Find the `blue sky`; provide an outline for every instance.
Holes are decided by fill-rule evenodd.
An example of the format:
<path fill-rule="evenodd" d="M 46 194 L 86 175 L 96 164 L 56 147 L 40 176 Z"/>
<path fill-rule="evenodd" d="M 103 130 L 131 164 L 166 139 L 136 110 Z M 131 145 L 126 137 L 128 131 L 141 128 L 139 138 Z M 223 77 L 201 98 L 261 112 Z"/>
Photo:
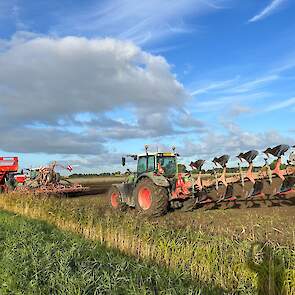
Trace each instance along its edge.
<path fill-rule="evenodd" d="M 18 154 L 24 167 L 45 164 L 55 159 L 76 165 L 76 171 L 95 172 L 118 169 L 121 154 L 142 151 L 144 143 L 164 150 L 175 144 L 185 162 L 199 158 L 210 159 L 214 156 L 229 153 L 235 165 L 234 156 L 240 152 L 255 148 L 261 150 L 267 146 L 283 143 L 294 144 L 295 86 L 295 3 L 290 0 L 262 0 L 258 1 L 220 0 L 192 0 L 136 1 L 132 0 L 70 1 L 0 0 L 0 129 L 2 129 L 1 154 L 9 155 Z"/>

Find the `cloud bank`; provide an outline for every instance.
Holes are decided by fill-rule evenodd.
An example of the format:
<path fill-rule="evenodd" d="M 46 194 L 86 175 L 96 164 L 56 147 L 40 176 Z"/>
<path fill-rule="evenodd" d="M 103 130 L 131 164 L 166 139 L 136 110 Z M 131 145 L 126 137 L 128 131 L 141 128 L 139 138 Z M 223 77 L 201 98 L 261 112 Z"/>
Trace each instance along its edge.
<path fill-rule="evenodd" d="M 0 113 L 0 130 L 6 130 L 8 138 L 1 137 L 0 142 L 2 149 L 9 152 L 34 152 L 80 154 L 92 154 L 103 150 L 103 143 L 110 139 L 129 138 L 145 136 L 159 136 L 173 133 L 172 123 L 164 116 L 169 114 L 170 109 L 181 107 L 189 98 L 184 89 L 173 74 L 169 65 L 163 57 L 149 54 L 132 43 L 109 38 L 101 39 L 90 39 L 78 37 L 52 38 L 20 33 L 10 40 L 1 43 L 0 54 L 0 98 L 1 102 Z M 111 114 L 115 109 L 119 114 L 120 120 Z"/>

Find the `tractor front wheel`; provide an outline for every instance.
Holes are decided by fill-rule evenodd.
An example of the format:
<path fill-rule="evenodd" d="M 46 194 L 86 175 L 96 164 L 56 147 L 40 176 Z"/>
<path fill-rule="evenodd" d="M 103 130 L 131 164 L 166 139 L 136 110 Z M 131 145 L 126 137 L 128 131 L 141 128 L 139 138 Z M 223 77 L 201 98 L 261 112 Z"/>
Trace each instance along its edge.
<path fill-rule="evenodd" d="M 136 187 L 134 192 L 135 196 L 136 209 L 142 213 L 147 216 L 153 217 L 157 217 L 166 214 L 168 210 L 168 190 L 164 187 L 158 186 L 151 180 L 147 178 L 143 178 L 145 179 L 140 180 Z"/>
<path fill-rule="evenodd" d="M 113 209 L 121 211 L 125 211 L 127 207 L 127 205 L 121 200 L 121 196 L 120 192 L 117 187 L 113 186 L 112 186 L 109 191 L 108 193 L 108 197 L 110 204 Z"/>

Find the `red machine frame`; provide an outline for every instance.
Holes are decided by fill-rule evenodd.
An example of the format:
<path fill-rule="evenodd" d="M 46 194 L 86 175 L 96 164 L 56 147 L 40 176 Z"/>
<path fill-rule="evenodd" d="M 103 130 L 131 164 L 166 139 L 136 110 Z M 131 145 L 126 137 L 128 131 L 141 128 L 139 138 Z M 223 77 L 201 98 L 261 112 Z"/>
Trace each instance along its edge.
<path fill-rule="evenodd" d="M 5 180 L 5 176 L 9 173 L 16 173 L 18 170 L 19 166 L 19 162 L 18 157 L 0 157 L 0 189 L 1 191 L 6 190 Z"/>

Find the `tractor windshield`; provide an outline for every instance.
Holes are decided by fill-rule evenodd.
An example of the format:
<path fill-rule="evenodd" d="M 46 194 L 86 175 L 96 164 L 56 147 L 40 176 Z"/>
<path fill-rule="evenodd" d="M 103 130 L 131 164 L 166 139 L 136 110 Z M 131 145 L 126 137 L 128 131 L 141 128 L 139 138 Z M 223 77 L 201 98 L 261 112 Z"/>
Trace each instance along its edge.
<path fill-rule="evenodd" d="M 164 175 L 168 177 L 171 177 L 175 176 L 176 172 L 176 158 L 173 156 L 158 156 L 157 159 L 157 163 L 159 163 L 163 169 L 164 171 Z"/>
<path fill-rule="evenodd" d="M 138 175 L 146 172 L 150 172 L 155 170 L 155 157 L 152 155 L 148 156 L 145 156 L 139 157 L 138 161 L 138 165 L 137 170 Z"/>

